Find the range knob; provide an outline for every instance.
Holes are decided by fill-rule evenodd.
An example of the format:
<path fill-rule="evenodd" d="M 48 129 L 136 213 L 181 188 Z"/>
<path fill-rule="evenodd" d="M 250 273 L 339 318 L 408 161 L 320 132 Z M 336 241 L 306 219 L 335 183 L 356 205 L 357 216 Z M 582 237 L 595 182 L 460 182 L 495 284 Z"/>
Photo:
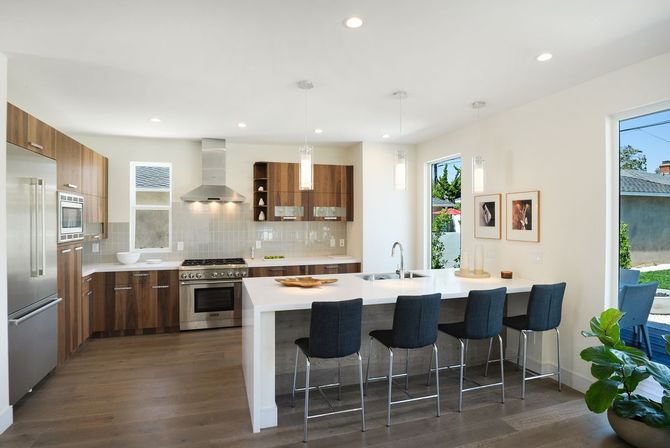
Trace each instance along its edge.
<path fill-rule="evenodd" d="M 229 270 L 227 273 L 228 277 L 233 277 L 234 273 L 232 270 Z"/>
<path fill-rule="evenodd" d="M 195 278 L 195 274 L 194 273 L 190 273 L 189 275 L 188 273 L 188 277 L 189 279 L 193 279 Z"/>
<path fill-rule="evenodd" d="M 213 272 L 212 275 L 212 277 L 218 277 L 218 273 L 217 272 Z"/>
<path fill-rule="evenodd" d="M 196 276 L 197 279 L 199 279 L 203 278 L 203 274 L 201 273 L 197 273 Z"/>

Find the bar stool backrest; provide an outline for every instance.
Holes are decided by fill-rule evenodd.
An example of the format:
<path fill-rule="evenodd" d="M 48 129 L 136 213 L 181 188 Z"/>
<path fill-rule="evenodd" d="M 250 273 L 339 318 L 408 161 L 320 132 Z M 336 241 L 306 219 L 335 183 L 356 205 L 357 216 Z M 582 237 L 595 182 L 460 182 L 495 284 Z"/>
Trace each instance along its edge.
<path fill-rule="evenodd" d="M 341 358 L 354 354 L 360 350 L 361 342 L 362 298 L 335 302 L 312 302 L 309 341 L 309 356 L 317 358 Z"/>
<path fill-rule="evenodd" d="M 441 299 L 441 293 L 416 296 L 398 296 L 394 312 L 393 329 L 393 347 L 412 349 L 418 348 L 433 344 L 437 339 L 438 330 L 439 310 Z"/>
<path fill-rule="evenodd" d="M 620 268 L 619 273 L 619 286 L 621 287 L 624 285 L 634 285 L 639 283 L 640 275 L 640 271 L 631 269 Z"/>
<path fill-rule="evenodd" d="M 560 325 L 561 320 L 562 306 L 566 283 L 561 283 L 546 285 L 534 285 L 531 290 L 527 309 L 528 323 L 528 330 L 537 331 L 545 331 L 556 328 Z"/>
<path fill-rule="evenodd" d="M 619 310 L 626 313 L 619 322 L 620 328 L 629 328 L 634 326 L 646 324 L 654 301 L 658 285 L 658 281 L 636 285 L 624 285 L 621 290 L 619 308 Z"/>
<path fill-rule="evenodd" d="M 504 307 L 506 295 L 506 287 L 489 290 L 474 290 L 470 291 L 467 302 L 464 321 L 464 331 L 466 339 L 487 339 L 499 335 L 502 329 L 503 321 Z"/>

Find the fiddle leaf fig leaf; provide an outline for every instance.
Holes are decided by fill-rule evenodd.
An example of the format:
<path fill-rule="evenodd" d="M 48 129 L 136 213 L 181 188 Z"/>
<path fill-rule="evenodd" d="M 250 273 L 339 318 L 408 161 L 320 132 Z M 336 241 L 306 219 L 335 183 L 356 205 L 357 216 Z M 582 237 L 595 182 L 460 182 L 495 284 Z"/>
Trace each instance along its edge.
<path fill-rule="evenodd" d="M 662 336 L 665 341 L 665 350 L 668 355 L 670 355 L 670 334 L 667 334 Z"/>
<path fill-rule="evenodd" d="M 585 395 L 585 400 L 588 407 L 592 412 L 601 413 L 607 410 L 619 393 L 618 382 L 610 380 L 598 380 L 590 386 Z"/>
<path fill-rule="evenodd" d="M 650 361 L 648 361 L 646 367 L 647 372 L 659 383 L 664 390 L 664 395 L 670 395 L 670 368 L 662 364 Z"/>
<path fill-rule="evenodd" d="M 611 350 L 606 347 L 602 346 L 597 346 L 593 347 L 589 347 L 581 351 L 580 355 L 583 360 L 597 364 L 608 366 L 620 366 L 622 363 L 621 359 L 614 354 Z"/>
<path fill-rule="evenodd" d="M 656 427 L 662 427 L 666 425 L 666 417 L 660 404 L 638 395 L 634 395 L 629 399 L 623 399 L 615 400 L 612 407 L 616 415 L 625 418 L 632 418 L 639 419 L 648 425 Z"/>
<path fill-rule="evenodd" d="M 591 373 L 596 379 L 601 380 L 609 379 L 612 375 L 618 368 L 608 365 L 592 364 L 591 369 Z"/>

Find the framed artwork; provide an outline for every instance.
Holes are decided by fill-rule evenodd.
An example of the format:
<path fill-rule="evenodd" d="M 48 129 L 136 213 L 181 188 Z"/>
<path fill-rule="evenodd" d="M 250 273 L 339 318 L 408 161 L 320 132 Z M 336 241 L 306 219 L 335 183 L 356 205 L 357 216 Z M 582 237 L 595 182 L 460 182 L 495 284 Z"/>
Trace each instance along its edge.
<path fill-rule="evenodd" d="M 489 195 L 475 196 L 474 200 L 475 204 L 475 238 L 501 239 L 501 194 L 494 194 Z"/>
<path fill-rule="evenodd" d="M 535 242 L 539 242 L 540 208 L 539 191 L 529 191 L 531 192 L 508 193 L 506 197 L 507 207 L 507 240 Z"/>

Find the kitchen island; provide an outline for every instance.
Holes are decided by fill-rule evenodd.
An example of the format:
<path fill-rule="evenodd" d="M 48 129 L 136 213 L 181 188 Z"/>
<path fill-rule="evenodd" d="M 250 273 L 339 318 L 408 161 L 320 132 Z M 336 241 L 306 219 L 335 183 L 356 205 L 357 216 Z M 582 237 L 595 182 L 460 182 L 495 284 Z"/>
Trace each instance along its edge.
<path fill-rule="evenodd" d="M 440 292 L 444 301 L 441 311 L 441 321 L 454 321 L 462 319 L 465 298 L 471 290 L 488 289 L 506 287 L 509 294 L 519 294 L 525 297 L 532 287 L 533 282 L 523 279 L 468 279 L 456 277 L 453 269 L 412 271 L 426 277 L 409 279 L 365 280 L 361 274 L 346 274 L 323 276 L 338 279 L 336 283 L 314 288 L 291 288 L 282 286 L 272 278 L 245 278 L 243 284 L 243 370 L 253 429 L 255 433 L 264 428 L 277 426 L 277 408 L 275 397 L 290 391 L 286 387 L 288 376 L 292 375 L 295 348 L 292 344 L 294 338 L 308 335 L 309 321 L 309 310 L 313 301 L 337 301 L 362 297 L 364 306 L 362 342 L 362 355 L 367 357 L 367 332 L 375 328 L 391 328 L 393 307 L 398 295 L 418 295 Z M 428 363 L 414 362 L 418 358 L 412 357 L 412 363 L 416 369 L 427 369 Z M 346 367 L 343 363 L 343 383 L 347 382 Z M 355 376 L 349 375 L 351 382 L 356 381 Z M 281 383 L 282 387 L 276 387 L 276 383 Z"/>

